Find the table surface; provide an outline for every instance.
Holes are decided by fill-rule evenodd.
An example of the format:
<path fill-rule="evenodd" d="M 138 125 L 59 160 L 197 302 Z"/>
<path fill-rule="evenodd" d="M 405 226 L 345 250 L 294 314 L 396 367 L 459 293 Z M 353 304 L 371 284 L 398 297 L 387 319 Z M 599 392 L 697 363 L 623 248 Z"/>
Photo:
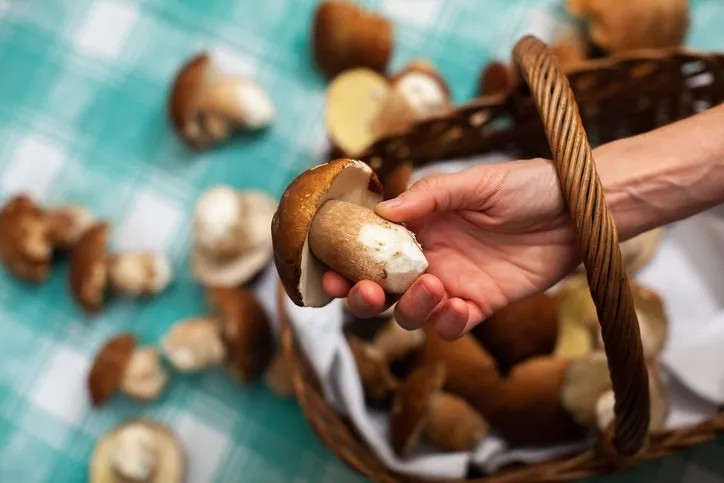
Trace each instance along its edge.
<path fill-rule="evenodd" d="M 164 397 L 151 405 L 140 405 L 119 397 L 101 410 L 90 409 L 85 392 L 85 373 L 96 349 L 114 332 L 135 331 L 144 344 L 155 344 L 173 321 L 205 312 L 202 290 L 191 279 L 188 272 L 189 214 L 198 195 L 212 184 L 225 183 L 241 188 L 258 188 L 278 196 L 295 174 L 319 161 L 327 148 L 322 116 L 325 83 L 313 66 L 308 48 L 310 22 L 316 2 L 311 0 L 220 1 L 154 0 L 0 0 L 0 198 L 23 190 L 46 202 L 72 201 L 83 203 L 114 223 L 111 245 L 119 249 L 161 249 L 170 254 L 178 277 L 166 293 L 146 301 L 111 300 L 102 315 L 89 320 L 75 308 L 68 295 L 66 262 L 60 260 L 46 284 L 26 286 L 0 272 L 0 481 L 84 481 L 95 439 L 119 422 L 136 415 L 150 416 L 173 426 L 187 446 L 192 481 L 358 481 L 362 479 L 337 460 L 314 435 L 294 401 L 277 398 L 260 384 L 244 387 L 231 383 L 225 374 L 213 371 L 193 377 L 175 377 Z M 432 59 L 450 83 L 455 101 L 462 102 L 473 96 L 479 68 L 491 58 L 507 57 L 515 40 L 526 31 L 544 36 L 567 22 L 561 0 L 499 0 L 446 2 L 442 0 L 365 1 L 394 20 L 397 38 L 392 67 L 397 68 L 416 56 Z M 192 154 L 179 143 L 168 124 L 165 103 L 170 81 L 182 62 L 201 49 L 219 46 L 237 51 L 248 74 L 267 89 L 279 112 L 273 127 L 262 134 L 241 136 L 213 151 Z M 615 481 L 724 481 L 721 440 L 616 477 Z M 723 49 L 724 2 L 720 0 L 692 1 L 693 16 L 688 45 L 704 49 Z"/>

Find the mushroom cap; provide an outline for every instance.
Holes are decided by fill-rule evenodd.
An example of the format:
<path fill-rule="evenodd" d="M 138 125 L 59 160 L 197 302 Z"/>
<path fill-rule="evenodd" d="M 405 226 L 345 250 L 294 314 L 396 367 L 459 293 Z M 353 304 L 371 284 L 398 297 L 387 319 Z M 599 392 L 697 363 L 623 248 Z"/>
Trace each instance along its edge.
<path fill-rule="evenodd" d="M 217 186 L 206 192 L 199 200 L 194 220 L 194 245 L 191 256 L 191 269 L 194 276 L 198 281 L 207 286 L 233 287 L 249 281 L 264 268 L 272 257 L 272 239 L 269 227 L 277 207 L 277 202 L 265 193 L 257 190 L 236 191 L 229 187 Z M 215 211 L 218 218 L 213 219 L 200 215 L 202 211 Z M 218 253 L 213 253 L 212 245 L 220 249 Z M 230 229 L 225 230 L 219 225 L 228 224 Z M 236 201 L 235 206 L 230 206 L 233 197 Z M 204 240 L 202 232 L 207 232 Z M 231 233 L 220 233 L 227 230 Z M 233 217 L 239 218 L 236 222 Z"/>
<path fill-rule="evenodd" d="M 0 258 L 7 269 L 14 275 L 24 280 L 32 282 L 39 282 L 46 278 L 49 273 L 52 254 L 52 247 L 50 230 L 42 211 L 28 196 L 20 195 L 12 198 L 4 205 L 0 213 Z"/>
<path fill-rule="evenodd" d="M 242 287 L 235 288 L 217 287 L 210 287 L 207 292 L 210 304 L 218 315 L 222 322 L 222 329 L 221 333 L 226 351 L 225 365 L 241 382 L 249 382 L 262 374 L 266 369 L 274 353 L 274 342 L 268 317 L 262 306 L 251 291 Z"/>
<path fill-rule="evenodd" d="M 352 353 L 362 382 L 366 397 L 375 402 L 379 402 L 383 403 L 387 401 L 392 393 L 398 386 L 398 381 L 392 374 L 388 363 L 380 352 L 373 347 L 354 336 L 350 335 L 346 337 Z"/>
<path fill-rule="evenodd" d="M 318 208 L 325 202 L 332 199 L 355 203 L 372 209 L 380 198 L 381 184 L 370 167 L 365 163 L 348 159 L 339 159 L 312 168 L 299 175 L 288 187 L 282 197 L 272 221 L 272 234 L 275 264 L 285 291 L 294 303 L 300 306 L 320 307 L 330 302 L 332 298 L 326 294 L 322 286 L 322 277 L 326 266 L 312 254 L 307 240 L 310 227 Z"/>
<path fill-rule="evenodd" d="M 107 399 L 120 389 L 125 370 L 130 361 L 137 344 L 136 336 L 131 333 L 121 333 L 108 340 L 97 353 L 88 376 L 88 387 L 92 403 L 97 406 L 103 405 Z"/>
<path fill-rule="evenodd" d="M 519 83 L 518 73 L 513 67 L 508 64 L 499 61 L 495 61 L 486 65 L 481 73 L 479 83 L 478 94 L 482 96 L 504 94 L 511 92 Z"/>
<path fill-rule="evenodd" d="M 101 309 L 104 294 L 108 281 L 107 252 L 106 246 L 110 229 L 108 223 L 102 222 L 96 224 L 85 232 L 76 243 L 71 252 L 69 279 L 72 295 L 84 310 L 90 313 L 96 313 Z"/>
<path fill-rule="evenodd" d="M 112 464 L 112 455 L 119 437 L 125 429 L 131 428 L 135 425 L 139 425 L 153 432 L 156 449 L 156 463 L 155 470 L 148 483 L 181 483 L 185 480 L 186 468 L 186 457 L 180 441 L 167 427 L 155 421 L 144 419 L 132 419 L 121 424 L 104 435 L 96 445 L 89 466 L 89 483 L 116 483 L 122 480 L 117 473 Z"/>
<path fill-rule="evenodd" d="M 181 137 L 191 146 L 197 148 L 208 147 L 227 138 L 233 127 L 245 127 L 254 129 L 266 126 L 275 115 L 273 104 L 262 89 L 244 75 L 244 69 L 239 60 L 231 53 L 219 49 L 200 53 L 187 62 L 178 73 L 171 90 L 169 102 L 169 112 L 172 123 Z"/>
<path fill-rule="evenodd" d="M 412 450 L 419 440 L 428 417 L 434 397 L 442 388 L 445 382 L 446 374 L 445 366 L 442 362 L 418 368 L 401 383 L 395 394 L 389 417 L 389 428 L 392 447 L 398 455 L 409 455 Z"/>

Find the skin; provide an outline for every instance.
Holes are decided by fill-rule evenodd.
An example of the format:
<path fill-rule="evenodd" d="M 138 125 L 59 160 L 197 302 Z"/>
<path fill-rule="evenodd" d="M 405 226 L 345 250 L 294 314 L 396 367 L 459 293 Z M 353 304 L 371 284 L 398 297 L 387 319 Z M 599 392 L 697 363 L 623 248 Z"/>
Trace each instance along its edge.
<path fill-rule="evenodd" d="M 432 323 L 440 336 L 449 340 L 457 338 L 504 306 L 551 287 L 579 263 L 580 255 L 575 244 L 574 234 L 552 163 L 544 158 L 480 166 L 457 173 L 426 177 L 396 198 L 377 205 L 376 212 L 389 220 L 406 224 L 416 235 L 430 264 L 427 273 L 418 278 L 399 299 L 395 312 L 398 323 L 408 330 Z M 653 228 L 679 220 L 724 202 L 724 137 L 720 134 L 724 119 L 723 105 L 645 134 L 609 143 L 594 150 L 593 156 L 622 241 Z M 353 284 L 330 270 L 323 278 L 324 289 L 333 297 L 348 297 L 349 308 L 359 317 L 372 317 L 391 303 L 380 286 L 368 280 Z"/>

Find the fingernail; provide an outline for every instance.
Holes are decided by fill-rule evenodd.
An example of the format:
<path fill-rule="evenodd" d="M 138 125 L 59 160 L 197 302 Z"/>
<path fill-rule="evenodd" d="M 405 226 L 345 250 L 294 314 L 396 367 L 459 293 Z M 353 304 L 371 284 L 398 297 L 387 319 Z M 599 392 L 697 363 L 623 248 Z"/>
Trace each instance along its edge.
<path fill-rule="evenodd" d="M 420 286 L 417 292 L 415 297 L 418 303 L 422 305 L 429 305 L 433 301 L 434 297 L 433 295 L 427 288 L 424 284 L 420 284 Z"/>
<path fill-rule="evenodd" d="M 403 204 L 404 200 L 399 197 L 384 201 L 378 204 L 378 207 L 384 209 L 393 209 L 397 208 Z"/>

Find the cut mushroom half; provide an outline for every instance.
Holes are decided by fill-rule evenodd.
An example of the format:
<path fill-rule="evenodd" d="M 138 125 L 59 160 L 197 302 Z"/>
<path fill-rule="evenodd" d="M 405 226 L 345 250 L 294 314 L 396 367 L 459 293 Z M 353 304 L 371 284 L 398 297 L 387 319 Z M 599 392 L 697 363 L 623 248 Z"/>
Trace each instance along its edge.
<path fill-rule="evenodd" d="M 155 421 L 144 419 L 135 419 L 123 423 L 104 435 L 96 445 L 89 466 L 89 483 L 141 482 L 148 483 L 181 483 L 185 480 L 186 470 L 186 458 L 180 441 L 167 427 Z"/>
<path fill-rule="evenodd" d="M 423 435 L 430 441 L 446 451 L 471 451 L 487 433 L 488 427 L 483 418 L 467 403 L 461 398 L 442 391 L 445 382 L 446 374 L 444 363 L 418 368 L 406 378 L 397 389 L 389 416 L 389 429 L 392 446 L 396 454 L 404 457 L 410 455 Z"/>
<path fill-rule="evenodd" d="M 92 403 L 96 406 L 103 406 L 110 397 L 119 391 L 141 402 L 147 402 L 155 399 L 161 394 L 168 380 L 168 376 L 160 361 L 158 352 L 153 347 L 138 347 L 136 337 L 130 333 L 122 333 L 110 339 L 98 352 L 88 375 L 88 387 Z"/>
<path fill-rule="evenodd" d="M 195 317 L 176 322 L 163 338 L 161 345 L 164 354 L 174 367 L 181 372 L 196 372 L 214 366 L 220 365 L 225 360 L 226 350 L 221 335 L 221 323 L 218 319 L 211 317 Z"/>
<path fill-rule="evenodd" d="M 373 209 L 380 197 L 381 185 L 368 164 L 348 159 L 340 159 L 313 168 L 301 174 L 287 187 L 272 221 L 272 234 L 276 267 L 286 292 L 296 305 L 322 307 L 333 299 L 322 288 L 322 275 L 328 266 L 352 281 L 367 279 L 379 283 L 387 293 L 401 294 L 427 269 L 428 263 L 413 233 L 401 225 L 392 223 L 376 215 Z"/>
<path fill-rule="evenodd" d="M 191 59 L 178 73 L 171 90 L 169 105 L 171 119 L 179 135 L 192 147 L 201 149 L 210 147 L 224 141 L 237 129 L 258 129 L 268 126 L 275 116 L 275 109 L 269 97 L 261 87 L 244 75 L 243 61 L 237 58 L 233 53 L 220 49 L 214 49 L 200 54 Z"/>
<path fill-rule="evenodd" d="M 225 185 L 217 185 L 206 191 L 197 201 L 193 221 L 193 248 L 191 256 L 191 267 L 194 277 L 205 286 L 216 286 L 233 287 L 247 282 L 262 270 L 269 262 L 272 256 L 272 243 L 270 229 L 271 221 L 277 206 L 276 201 L 261 191 L 251 190 L 240 191 Z"/>

